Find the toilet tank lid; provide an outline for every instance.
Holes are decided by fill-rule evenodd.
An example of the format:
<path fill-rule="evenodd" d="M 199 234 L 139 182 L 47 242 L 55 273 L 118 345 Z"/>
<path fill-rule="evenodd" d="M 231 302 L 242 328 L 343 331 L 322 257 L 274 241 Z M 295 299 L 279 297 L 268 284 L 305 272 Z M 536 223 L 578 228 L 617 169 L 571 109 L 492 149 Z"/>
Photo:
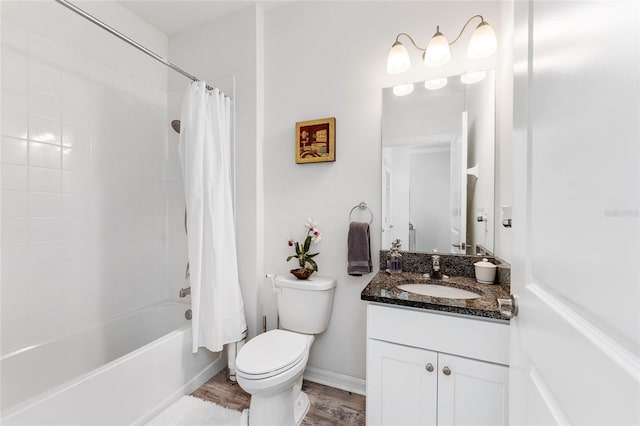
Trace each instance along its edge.
<path fill-rule="evenodd" d="M 337 284 L 335 279 L 323 277 L 311 277 L 306 280 L 301 280 L 294 278 L 279 276 L 276 279 L 277 285 L 281 287 L 317 291 L 333 289 Z"/>

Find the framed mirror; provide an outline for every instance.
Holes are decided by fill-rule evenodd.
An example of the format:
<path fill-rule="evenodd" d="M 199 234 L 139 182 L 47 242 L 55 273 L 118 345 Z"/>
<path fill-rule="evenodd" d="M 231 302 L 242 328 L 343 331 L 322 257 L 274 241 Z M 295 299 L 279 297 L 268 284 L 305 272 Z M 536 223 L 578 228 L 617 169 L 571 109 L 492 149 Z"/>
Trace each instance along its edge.
<path fill-rule="evenodd" d="M 382 140 L 382 248 L 387 249 L 396 238 L 402 240 L 402 250 L 416 252 L 432 252 L 466 254 L 493 254 L 494 244 L 495 119 L 495 72 L 489 70 L 413 84 L 413 92 L 410 87 L 383 88 Z"/>

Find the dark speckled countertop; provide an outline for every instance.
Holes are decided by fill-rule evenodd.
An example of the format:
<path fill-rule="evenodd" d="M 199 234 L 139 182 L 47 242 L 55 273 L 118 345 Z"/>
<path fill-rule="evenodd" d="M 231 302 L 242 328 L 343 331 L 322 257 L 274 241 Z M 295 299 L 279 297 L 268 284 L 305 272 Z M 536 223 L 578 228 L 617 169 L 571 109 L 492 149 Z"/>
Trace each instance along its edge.
<path fill-rule="evenodd" d="M 407 272 L 392 274 L 382 271 L 376 274 L 372 280 L 361 293 L 361 299 L 367 301 L 412 307 L 458 314 L 504 320 L 499 314 L 497 298 L 509 298 L 511 288 L 507 285 L 495 284 L 490 285 L 477 283 L 475 278 L 463 276 L 455 276 L 442 280 L 435 280 L 423 277 L 421 273 Z M 482 295 L 475 299 L 458 299 L 440 298 L 411 293 L 398 289 L 396 285 L 413 283 L 436 284 L 459 288 Z"/>

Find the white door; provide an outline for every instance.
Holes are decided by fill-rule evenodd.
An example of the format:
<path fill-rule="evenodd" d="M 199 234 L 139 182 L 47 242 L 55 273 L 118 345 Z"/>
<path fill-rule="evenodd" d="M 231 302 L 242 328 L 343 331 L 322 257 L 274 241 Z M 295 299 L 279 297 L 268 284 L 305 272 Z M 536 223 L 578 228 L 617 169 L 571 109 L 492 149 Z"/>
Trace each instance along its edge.
<path fill-rule="evenodd" d="M 430 351 L 376 340 L 368 338 L 367 359 L 367 372 L 371 373 L 367 378 L 367 393 L 366 422 L 368 426 L 381 425 L 401 425 L 405 426 L 414 425 L 436 425 L 437 389 L 437 353 Z"/>
<path fill-rule="evenodd" d="M 439 353 L 438 358 L 438 426 L 459 425 L 475 425 L 498 426 L 507 424 L 508 394 L 508 386 L 509 368 L 505 366 L 461 357 Z"/>
<path fill-rule="evenodd" d="M 466 242 L 467 192 L 467 155 L 468 135 L 467 112 L 463 111 L 461 117 L 461 133 L 460 137 L 454 139 L 451 144 L 451 162 L 450 166 L 451 190 L 451 229 L 450 236 L 452 253 L 464 254 Z"/>
<path fill-rule="evenodd" d="M 640 86 L 639 3 L 635 1 L 566 2 L 516 1 L 514 37 L 514 254 L 512 266 L 512 291 L 519 299 L 519 314 L 511 322 L 510 425 L 544 425 L 548 424 L 601 425 L 640 424 L 640 221 L 639 206 Z"/>

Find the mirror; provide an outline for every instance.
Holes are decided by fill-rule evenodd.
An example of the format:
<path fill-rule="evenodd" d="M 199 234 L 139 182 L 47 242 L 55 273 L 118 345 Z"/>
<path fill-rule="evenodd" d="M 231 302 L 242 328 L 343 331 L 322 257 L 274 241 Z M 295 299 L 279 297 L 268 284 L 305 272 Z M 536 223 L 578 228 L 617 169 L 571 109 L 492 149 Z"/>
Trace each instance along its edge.
<path fill-rule="evenodd" d="M 432 252 L 466 254 L 493 254 L 494 246 L 495 78 L 493 70 L 484 72 L 484 78 L 472 84 L 463 84 L 459 76 L 448 77 L 446 86 L 432 90 L 427 89 L 424 83 L 415 83 L 413 92 L 402 96 L 394 95 L 393 88 L 383 88 L 382 141 L 382 249 L 388 249 L 395 238 L 402 240 L 402 250 L 414 252 Z"/>

